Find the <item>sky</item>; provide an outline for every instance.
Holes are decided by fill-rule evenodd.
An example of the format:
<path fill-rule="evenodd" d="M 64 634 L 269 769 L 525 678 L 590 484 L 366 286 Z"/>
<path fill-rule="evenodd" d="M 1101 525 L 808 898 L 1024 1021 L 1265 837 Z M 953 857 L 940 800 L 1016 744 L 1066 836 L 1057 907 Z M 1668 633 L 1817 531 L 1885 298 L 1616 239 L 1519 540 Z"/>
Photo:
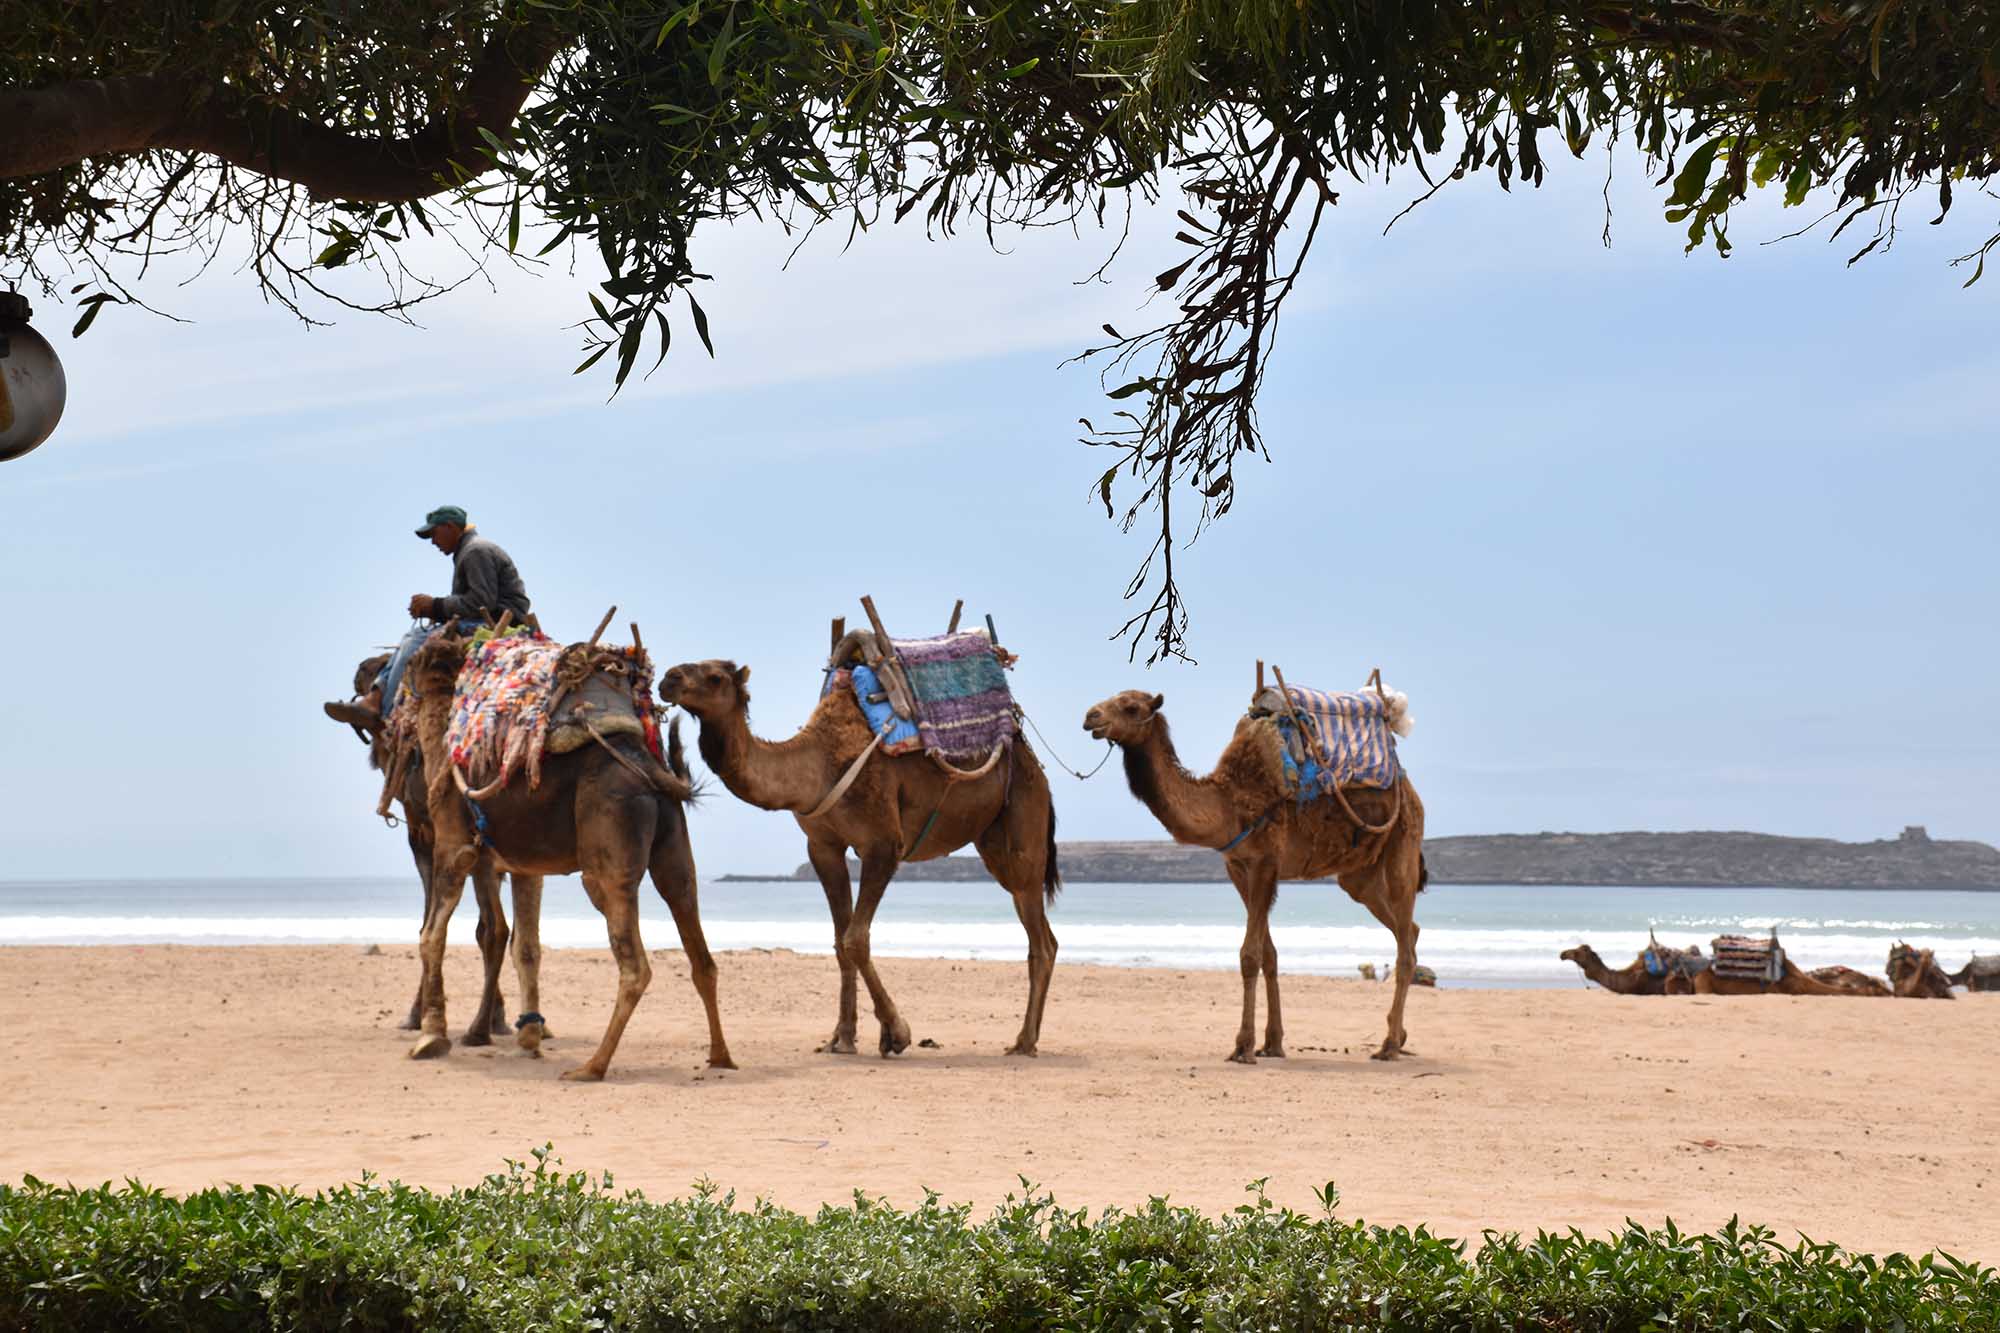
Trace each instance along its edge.
<path fill-rule="evenodd" d="M 1146 538 L 1108 523 L 1090 488 L 1100 460 L 1076 442 L 1078 416 L 1105 414 L 1093 371 L 1060 365 L 1109 323 L 1140 322 L 1149 279 L 1176 255 L 1164 215 L 1144 216 L 1107 281 L 1090 280 L 1115 237 L 1095 230 L 929 240 L 913 226 L 798 241 L 769 227 L 718 228 L 697 238 L 717 356 L 683 334 L 659 373 L 610 400 L 608 374 L 574 375 L 589 268 L 494 269 L 405 325 L 356 314 L 309 330 L 224 266 L 183 287 L 168 273 L 141 291 L 186 324 L 112 308 L 81 341 L 66 336 L 75 312 L 36 299 L 70 376 L 69 412 L 47 445 L 0 469 L 0 578 L 12 650 L 0 656 L 0 877 L 400 875 L 407 850 L 372 814 L 379 781 L 350 732 L 322 717 L 362 656 L 400 634 L 410 593 L 448 590 L 449 562 L 410 534 L 430 507 L 458 503 L 517 559 L 545 629 L 582 639 L 609 604 L 640 625 L 657 664 L 721 656 L 751 665 L 756 730 L 788 736 L 811 711 L 832 616 L 856 619 L 869 592 L 897 634 L 936 632 L 959 596 L 1022 657 L 1012 681 L 1045 757 L 1088 768 L 1103 754 L 1079 726 L 1088 705 L 1128 686 L 1161 691 L 1184 759 L 1204 772 L 1248 701 L 1255 658 L 1279 663 L 1294 684 L 1352 689 L 1375 667 L 1411 697 L 1416 732 L 1401 747 L 1434 834 L 1704 828 L 1871 840 L 1921 822 L 1936 836 L 2000 841 L 2000 631 L 1995 630 L 1995 296 L 1947 262 L 1984 238 L 1981 198 L 1849 269 L 1850 237 L 1771 241 L 1807 219 L 1756 200 L 1734 227 L 1735 255 L 1689 254 L 1632 163 L 1612 182 L 1613 246 L 1603 247 L 1602 166 L 1562 162 L 1541 191 L 1462 182 L 1382 233 L 1412 194 L 1401 183 L 1352 186 L 1328 219 L 1281 333 L 1261 409 L 1272 460 L 1242 465 L 1237 508 L 1180 557 L 1196 662 L 1145 668 L 1110 638 Z M 805 857 L 792 817 L 748 808 L 717 786 L 691 822 L 702 873 L 788 871 Z M 1161 837 L 1112 764 L 1089 783 L 1051 772 L 1064 838 Z"/>

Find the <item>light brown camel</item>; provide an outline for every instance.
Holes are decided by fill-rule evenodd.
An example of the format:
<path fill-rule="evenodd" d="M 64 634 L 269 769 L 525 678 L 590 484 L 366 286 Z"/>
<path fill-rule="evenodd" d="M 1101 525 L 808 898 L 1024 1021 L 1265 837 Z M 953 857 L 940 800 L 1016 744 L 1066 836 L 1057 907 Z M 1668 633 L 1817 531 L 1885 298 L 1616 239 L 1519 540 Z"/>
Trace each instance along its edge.
<path fill-rule="evenodd" d="M 1673 978 L 1668 990 L 1668 994 L 1686 994 L 1732 996 L 1767 994 L 1847 996 L 1866 995 L 1867 991 L 1824 982 L 1803 971 L 1787 957 L 1781 979 L 1775 982 L 1753 979 L 1716 976 L 1712 966 L 1688 978 Z"/>
<path fill-rule="evenodd" d="M 1560 958 L 1577 964 L 1589 981 L 1621 995 L 1659 996 L 1667 993 L 1667 977 L 1653 976 L 1647 971 L 1643 953 L 1624 968 L 1614 970 L 1605 965 L 1593 948 L 1585 943 L 1562 951 Z"/>
<path fill-rule="evenodd" d="M 1059 889 L 1054 813 L 1046 775 L 1024 737 L 1016 737 L 1006 760 L 981 777 L 953 782 L 927 754 L 873 754 L 847 791 L 821 813 L 815 813 L 873 737 L 850 691 L 833 691 L 822 697 L 805 726 L 789 740 L 771 742 L 752 735 L 748 718 L 750 668 L 710 659 L 674 666 L 661 678 L 661 698 L 690 712 L 700 723 L 699 749 L 704 761 L 734 795 L 761 809 L 791 811 L 807 838 L 807 853 L 829 903 L 841 980 L 838 1016 L 826 1053 L 855 1052 L 858 978 L 867 985 L 880 1028 L 878 1050 L 885 1057 L 905 1050 L 912 1035 L 871 960 L 870 935 L 873 917 L 900 863 L 937 858 L 971 843 L 992 877 L 1009 892 L 1028 939 L 1028 997 L 1021 1029 L 1007 1053 L 1034 1056 L 1058 945 L 1046 914 Z M 853 894 L 846 855 L 852 847 L 862 866 L 859 893 Z"/>
<path fill-rule="evenodd" d="M 493 1036 L 509 1033 L 499 978 L 511 939 L 518 974 L 533 973 L 533 966 L 523 969 L 520 959 L 524 954 L 539 958 L 539 915 L 543 885 L 541 877 L 516 873 L 510 876 L 516 923 L 511 933 L 498 895 L 501 876 L 490 854 L 481 854 L 471 870 L 478 913 L 475 936 L 483 957 L 484 981 L 480 1005 L 460 1042 L 470 1046 L 490 1045 Z M 382 731 L 366 734 L 355 728 L 369 748 L 370 768 L 385 773 L 388 793 L 402 807 L 401 819 L 423 891 L 424 906 L 420 921 L 427 920 L 432 907 L 434 833 L 429 814 L 422 754 L 413 744 L 405 753 Z M 384 653 L 361 661 L 353 678 L 356 696 L 371 688 L 388 656 Z M 421 1025 L 422 977 L 400 1029 L 415 1032 Z M 526 996 L 522 1012 L 531 1022 L 540 1020 L 534 996 Z"/>
<path fill-rule="evenodd" d="M 1421 852 L 1425 809 L 1405 774 L 1396 790 L 1348 789 L 1345 796 L 1359 818 L 1387 831 L 1369 834 L 1329 798 L 1299 804 L 1284 788 L 1275 727 L 1244 717 L 1210 776 L 1196 777 L 1181 764 L 1171 741 L 1160 695 L 1130 689 L 1102 701 L 1087 711 L 1083 724 L 1093 737 L 1120 745 L 1129 786 L 1178 842 L 1222 850 L 1228 872 L 1246 908 L 1247 924 L 1239 959 L 1244 991 L 1241 1022 L 1230 1060 L 1246 1063 L 1284 1055 L 1277 954 L 1268 926 L 1279 880 L 1335 877 L 1343 890 L 1393 932 L 1397 945 L 1394 994 L 1387 1018 L 1387 1035 L 1373 1058 L 1392 1059 L 1405 1052 L 1404 1006 L 1416 965 L 1415 900 L 1428 878 Z M 1267 1016 L 1263 1046 L 1255 1047 L 1256 983 L 1261 970 L 1267 992 Z"/>
<path fill-rule="evenodd" d="M 1887 971 L 1895 996 L 1907 998 L 1953 999 L 1951 979 L 1936 962 L 1932 950 L 1914 948 L 1899 940 L 1891 949 L 1888 956 Z"/>
<path fill-rule="evenodd" d="M 682 805 L 693 794 L 675 731 L 665 768 L 637 738 L 622 733 L 566 753 L 545 755 L 538 787 L 521 775 L 477 804 L 485 832 L 475 838 L 473 801 L 458 787 L 444 741 L 465 644 L 441 634 L 419 649 L 408 667 L 426 772 L 428 805 L 436 834 L 432 907 L 422 935 L 423 983 L 422 1034 L 410 1053 L 412 1058 L 440 1057 L 449 1050 L 441 972 L 449 920 L 463 889 L 465 874 L 487 847 L 501 868 L 528 875 L 581 873 L 586 892 L 603 917 L 620 978 L 612 1017 L 597 1048 L 583 1064 L 563 1072 L 564 1080 L 601 1081 L 652 972 L 640 934 L 637 889 L 647 872 L 673 915 L 707 1019 L 710 1066 L 734 1068 L 722 1031 L 716 995 L 716 969 L 699 920 L 695 867 Z M 538 956 L 522 967 L 523 1004 L 531 1004 L 538 988 Z M 519 1034 L 523 1048 L 538 1050 L 540 1031 L 532 1025 Z"/>
<path fill-rule="evenodd" d="M 1851 994 L 1870 997 L 1891 997 L 1894 991 L 1884 980 L 1843 965 L 1831 965 L 1810 970 L 1808 975 L 1821 983 L 1837 987 Z"/>

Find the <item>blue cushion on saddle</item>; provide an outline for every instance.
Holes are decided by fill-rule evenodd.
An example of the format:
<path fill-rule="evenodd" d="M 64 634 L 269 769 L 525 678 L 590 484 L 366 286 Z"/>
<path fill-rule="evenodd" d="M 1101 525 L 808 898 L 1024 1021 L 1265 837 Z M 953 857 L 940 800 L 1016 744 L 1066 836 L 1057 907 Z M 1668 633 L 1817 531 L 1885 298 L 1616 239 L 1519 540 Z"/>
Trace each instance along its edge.
<path fill-rule="evenodd" d="M 1667 971 L 1666 965 L 1659 957 L 1653 948 L 1649 947 L 1643 953 L 1645 971 L 1652 977 L 1662 977 L 1666 975 Z"/>
<path fill-rule="evenodd" d="M 869 666 L 858 664 L 851 668 L 851 681 L 856 699 L 872 731 L 883 737 L 883 747 L 893 752 L 902 747 L 916 748 L 920 738 L 915 723 L 898 717 L 887 698 L 875 672 Z"/>

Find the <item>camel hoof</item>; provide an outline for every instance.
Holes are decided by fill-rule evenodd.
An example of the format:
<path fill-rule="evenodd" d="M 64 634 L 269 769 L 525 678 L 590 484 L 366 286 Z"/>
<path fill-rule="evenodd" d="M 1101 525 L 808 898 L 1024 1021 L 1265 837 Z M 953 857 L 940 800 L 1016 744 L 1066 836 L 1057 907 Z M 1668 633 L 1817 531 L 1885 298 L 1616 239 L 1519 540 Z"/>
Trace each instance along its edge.
<path fill-rule="evenodd" d="M 541 1026 L 532 1024 L 519 1030 L 516 1035 L 516 1043 L 519 1048 L 534 1055 L 539 1055 L 542 1042 L 546 1039 L 547 1033 Z"/>
<path fill-rule="evenodd" d="M 1007 1048 L 1005 1054 L 1010 1055 L 1016 1055 L 1033 1058 L 1038 1056 L 1038 1050 L 1035 1043 L 1018 1042 Z"/>
<path fill-rule="evenodd" d="M 1286 1054 L 1281 1044 L 1268 1043 L 1255 1053 L 1262 1058 L 1268 1058 L 1281 1059 L 1285 1058 Z"/>
<path fill-rule="evenodd" d="M 492 1036 L 490 1032 L 482 1028 L 475 1027 L 464 1033 L 460 1039 L 460 1044 L 469 1047 L 483 1047 L 492 1045 Z"/>
<path fill-rule="evenodd" d="M 1392 1043 L 1386 1042 L 1370 1057 L 1375 1060 L 1388 1061 L 1398 1059 L 1403 1053 L 1400 1047 Z"/>
<path fill-rule="evenodd" d="M 879 1042 L 880 1053 L 885 1058 L 901 1053 L 911 1045 L 911 1033 L 906 1023 L 900 1023 L 893 1028 L 887 1025 L 883 1026 Z"/>
<path fill-rule="evenodd" d="M 708 1060 L 708 1067 L 734 1070 L 738 1067 L 726 1049 L 716 1053 L 712 1052 Z"/>
<path fill-rule="evenodd" d="M 1256 1064 L 1256 1055 L 1246 1047 L 1232 1052 L 1228 1058 L 1230 1062 L 1252 1065 Z"/>
<path fill-rule="evenodd" d="M 496 1009 L 494 1017 L 489 1027 L 490 1036 L 505 1037 L 513 1031 L 512 1025 L 507 1020 L 503 1009 Z"/>
<path fill-rule="evenodd" d="M 452 1044 L 450 1038 L 442 1034 L 425 1034 L 413 1045 L 409 1053 L 409 1059 L 420 1060 L 440 1058 L 448 1054 Z"/>
<path fill-rule="evenodd" d="M 564 1071 L 560 1076 L 562 1081 L 577 1082 L 602 1082 L 605 1076 L 604 1070 L 585 1065 Z"/>
<path fill-rule="evenodd" d="M 397 1031 L 421 1031 L 421 1014 L 413 1011 L 397 1024 Z"/>
<path fill-rule="evenodd" d="M 852 1036 L 837 1033 L 816 1050 L 821 1053 L 840 1055 L 851 1055 L 857 1053 L 857 1047 Z"/>

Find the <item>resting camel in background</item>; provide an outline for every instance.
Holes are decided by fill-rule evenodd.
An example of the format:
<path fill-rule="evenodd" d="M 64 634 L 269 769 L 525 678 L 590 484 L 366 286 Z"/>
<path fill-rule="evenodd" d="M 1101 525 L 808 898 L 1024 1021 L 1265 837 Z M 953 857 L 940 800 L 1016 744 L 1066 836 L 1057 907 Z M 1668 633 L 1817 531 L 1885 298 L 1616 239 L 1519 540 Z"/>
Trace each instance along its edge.
<path fill-rule="evenodd" d="M 489 854 L 481 854 L 471 870 L 478 913 L 476 936 L 485 970 L 481 1002 L 460 1042 L 480 1047 L 509 1032 L 499 980 L 511 937 L 499 894 L 500 873 Z M 392 796 L 402 807 L 402 821 L 424 895 L 423 921 L 428 919 L 433 903 L 434 830 L 429 813 L 422 755 L 414 745 L 399 770 L 390 743 L 382 731 L 362 735 L 369 747 L 370 767 L 386 773 L 385 781 L 393 784 Z M 543 878 L 516 873 L 510 876 L 515 916 L 512 944 L 518 976 L 533 976 L 539 953 L 539 918 Z M 355 672 L 355 695 L 365 693 L 373 684 L 389 655 L 380 654 L 361 661 Z M 423 998 L 422 979 L 399 1029 L 413 1032 L 420 1027 Z M 523 1013 L 536 1013 L 537 996 L 524 993 Z"/>
<path fill-rule="evenodd" d="M 1952 999 L 1952 980 L 1935 961 L 1934 950 L 1916 949 L 1899 940 L 1888 954 L 1887 971 L 1896 997 L 1914 998 Z"/>
<path fill-rule="evenodd" d="M 1421 851 L 1425 809 L 1405 774 L 1394 789 L 1344 789 L 1356 815 L 1386 832 L 1368 833 L 1331 798 L 1300 803 L 1284 788 L 1276 728 L 1245 716 L 1210 776 L 1196 778 L 1179 760 L 1162 713 L 1163 695 L 1128 689 L 1089 708 L 1082 723 L 1094 738 L 1110 740 L 1121 748 L 1129 787 L 1178 842 L 1218 849 L 1246 909 L 1246 931 L 1239 958 L 1244 990 L 1241 1022 L 1229 1060 L 1245 1063 L 1284 1055 L 1277 955 L 1268 924 L 1280 880 L 1335 877 L 1343 890 L 1393 932 L 1397 945 L 1394 994 L 1387 1018 L 1387 1035 L 1373 1058 L 1391 1060 L 1406 1052 L 1405 1003 L 1416 965 L 1415 899 L 1428 879 Z M 1263 1045 L 1255 1046 L 1257 979 L 1261 971 L 1266 988 L 1267 1014 Z"/>
<path fill-rule="evenodd" d="M 1803 971 L 1787 957 L 1781 979 L 1774 982 L 1756 979 L 1717 976 L 1711 967 L 1688 977 L 1676 976 L 1669 979 L 1667 993 L 1671 995 L 1684 994 L 1734 996 L 1769 994 L 1841 996 L 1868 995 L 1869 991 L 1840 984 L 1829 984 Z"/>
<path fill-rule="evenodd" d="M 808 857 L 829 903 L 841 983 L 837 1024 L 824 1052 L 854 1054 L 857 1022 L 857 976 L 868 987 L 879 1027 L 878 1050 L 884 1058 L 908 1048 L 912 1034 L 874 966 L 870 940 L 872 921 L 893 876 L 902 862 L 935 859 L 971 843 L 993 879 L 1008 891 L 1028 939 L 1028 998 L 1020 1030 L 1007 1054 L 1035 1056 L 1058 944 L 1046 914 L 1060 886 L 1055 839 L 1056 822 L 1046 775 L 1024 737 L 1014 737 L 1010 759 L 980 776 L 956 781 L 928 753 L 872 754 L 837 799 L 828 799 L 875 737 L 850 690 L 824 693 L 804 727 L 789 740 L 772 742 L 753 735 L 748 721 L 750 667 L 714 659 L 672 666 L 661 679 L 660 696 L 698 719 L 701 758 L 735 796 L 760 809 L 790 811 L 806 836 Z M 860 856 L 861 883 L 855 895 L 846 858 L 850 847 Z"/>
<path fill-rule="evenodd" d="M 1613 970 L 1607 967 L 1592 947 L 1586 943 L 1561 951 L 1560 958 L 1577 964 L 1587 979 L 1608 990 L 1624 995 L 1658 996 L 1667 994 L 1666 976 L 1654 976 L 1647 970 L 1643 953 L 1622 969 Z"/>
<path fill-rule="evenodd" d="M 436 833 L 432 902 L 422 935 L 423 989 L 422 1034 L 409 1054 L 416 1059 L 447 1054 L 442 966 L 448 926 L 469 869 L 485 854 L 510 872 L 534 876 L 580 873 L 591 902 L 603 915 L 620 978 L 613 1013 L 598 1047 L 583 1064 L 563 1072 L 564 1080 L 600 1081 L 653 972 L 640 935 L 637 888 L 648 872 L 674 918 L 708 1024 L 710 1066 L 734 1069 L 719 1019 L 715 966 L 699 920 L 695 867 L 683 807 L 693 791 L 674 731 L 665 768 L 637 737 L 621 733 L 566 753 L 544 755 L 538 787 L 521 776 L 480 799 L 486 830 L 476 839 L 468 799 L 457 784 L 446 744 L 454 687 L 465 653 L 464 643 L 440 634 L 413 655 L 409 669 L 418 711 L 416 728 L 428 777 L 427 803 Z M 538 955 L 526 962 L 521 980 L 525 996 L 538 993 Z M 520 1032 L 520 1045 L 535 1052 L 542 1034 L 532 1025 Z"/>

